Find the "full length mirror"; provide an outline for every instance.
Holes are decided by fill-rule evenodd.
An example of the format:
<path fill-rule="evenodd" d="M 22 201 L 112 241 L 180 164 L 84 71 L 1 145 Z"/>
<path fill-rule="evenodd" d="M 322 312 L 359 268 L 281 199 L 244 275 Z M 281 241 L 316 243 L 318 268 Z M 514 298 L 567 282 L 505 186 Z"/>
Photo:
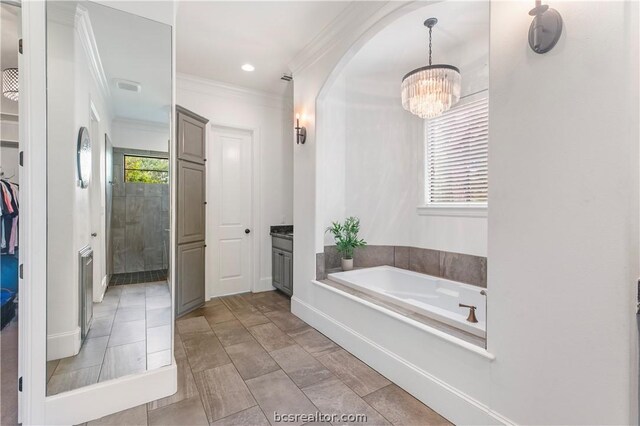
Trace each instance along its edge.
<path fill-rule="evenodd" d="M 169 218 L 170 192 L 169 147 L 172 94 L 171 83 L 171 30 L 169 26 L 87 1 L 60 1 L 47 3 L 47 74 L 48 108 L 47 175 L 48 181 L 47 314 L 47 396 L 171 364 L 172 298 L 168 282 L 170 222 Z"/>

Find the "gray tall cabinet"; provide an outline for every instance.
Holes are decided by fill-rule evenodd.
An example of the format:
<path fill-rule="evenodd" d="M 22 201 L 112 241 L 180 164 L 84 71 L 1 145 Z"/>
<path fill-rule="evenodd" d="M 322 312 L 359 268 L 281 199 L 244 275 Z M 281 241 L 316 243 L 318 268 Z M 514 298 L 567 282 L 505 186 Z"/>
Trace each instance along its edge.
<path fill-rule="evenodd" d="M 182 315 L 204 304 L 205 298 L 205 246 L 206 198 L 206 127 L 208 120 L 178 105 L 176 112 L 177 148 L 177 218 L 176 279 L 176 316 Z"/>

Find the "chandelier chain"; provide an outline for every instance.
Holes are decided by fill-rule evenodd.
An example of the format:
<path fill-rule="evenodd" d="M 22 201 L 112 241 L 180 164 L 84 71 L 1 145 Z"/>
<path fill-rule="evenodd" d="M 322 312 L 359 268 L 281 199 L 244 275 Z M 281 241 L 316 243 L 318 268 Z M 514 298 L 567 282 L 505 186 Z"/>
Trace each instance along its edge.
<path fill-rule="evenodd" d="M 429 66 L 433 65 L 432 64 L 432 27 L 429 27 Z"/>

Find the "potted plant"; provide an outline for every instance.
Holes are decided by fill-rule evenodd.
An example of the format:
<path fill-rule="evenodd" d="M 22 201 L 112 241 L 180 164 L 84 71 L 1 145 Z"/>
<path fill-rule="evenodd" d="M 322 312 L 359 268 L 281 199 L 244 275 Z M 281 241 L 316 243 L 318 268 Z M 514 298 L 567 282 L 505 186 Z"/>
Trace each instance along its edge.
<path fill-rule="evenodd" d="M 350 217 L 345 220 L 343 224 L 338 222 L 332 222 L 332 226 L 326 230 L 333 235 L 336 245 L 337 250 L 342 256 L 342 267 L 343 271 L 348 271 L 353 269 L 353 257 L 355 248 L 365 246 L 366 242 L 362 239 L 358 238 L 360 223 L 359 219 L 355 217 Z"/>

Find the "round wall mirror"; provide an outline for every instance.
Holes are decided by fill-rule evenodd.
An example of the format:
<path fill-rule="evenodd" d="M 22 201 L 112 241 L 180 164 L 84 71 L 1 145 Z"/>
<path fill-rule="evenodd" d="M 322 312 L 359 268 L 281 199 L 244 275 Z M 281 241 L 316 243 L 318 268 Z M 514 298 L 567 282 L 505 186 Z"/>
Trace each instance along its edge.
<path fill-rule="evenodd" d="M 89 133 L 87 127 L 81 127 L 79 132 L 77 144 L 77 164 L 79 184 L 81 188 L 87 188 L 91 178 L 91 166 L 92 162 L 91 155 L 91 143 Z"/>

